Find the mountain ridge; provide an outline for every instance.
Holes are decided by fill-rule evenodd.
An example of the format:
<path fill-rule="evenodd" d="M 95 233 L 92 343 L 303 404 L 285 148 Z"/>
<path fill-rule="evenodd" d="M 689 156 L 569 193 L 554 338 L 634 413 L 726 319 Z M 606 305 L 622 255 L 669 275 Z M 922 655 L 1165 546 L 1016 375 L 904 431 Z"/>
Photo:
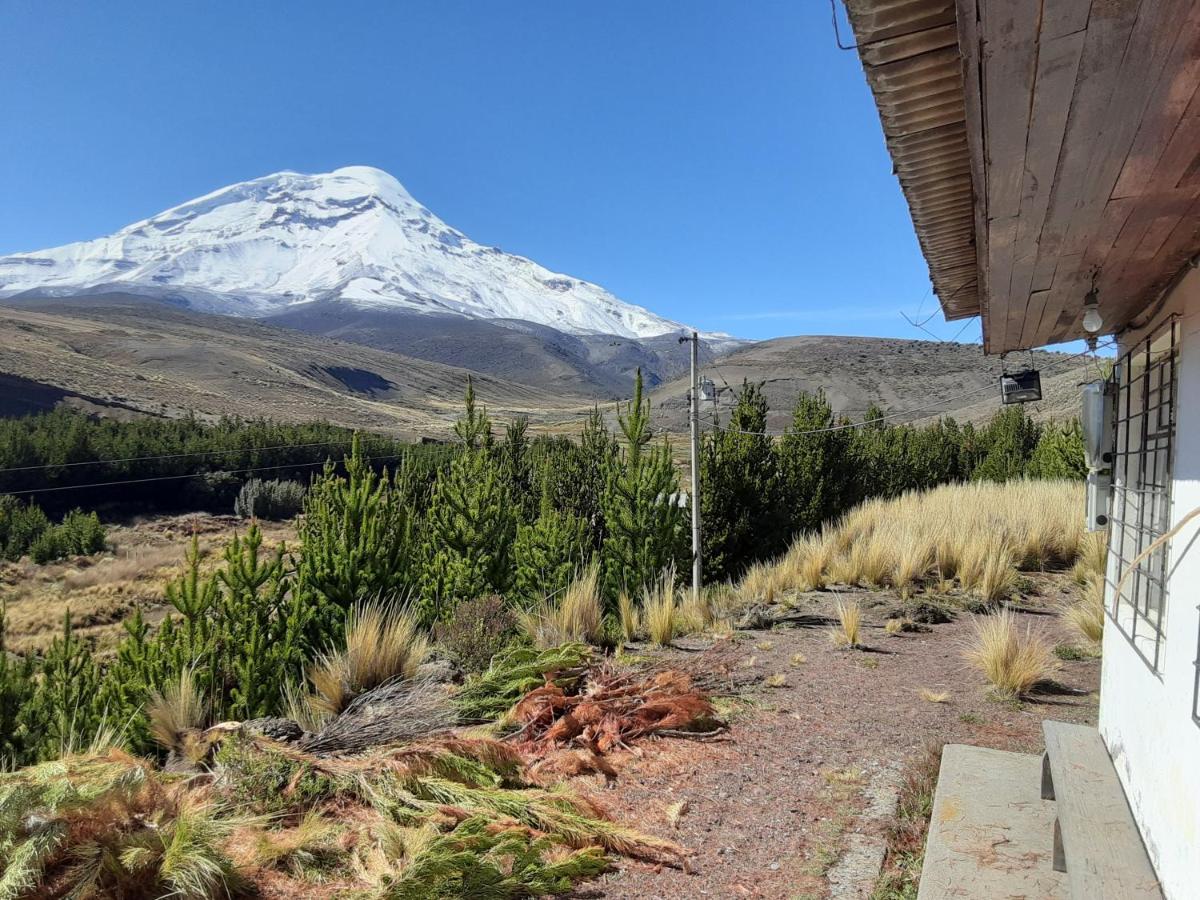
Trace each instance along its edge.
<path fill-rule="evenodd" d="M 549 270 L 530 259 L 477 243 L 421 205 L 391 174 L 368 166 L 350 166 L 314 175 L 285 171 L 223 187 L 93 240 L 0 257 L 0 297 L 72 296 L 104 290 L 142 295 L 205 312 L 254 317 L 279 313 L 302 303 L 338 300 L 360 308 L 392 308 L 421 313 L 535 322 L 571 334 L 608 334 L 639 339 L 686 331 L 688 327 L 618 298 L 597 284 Z"/>

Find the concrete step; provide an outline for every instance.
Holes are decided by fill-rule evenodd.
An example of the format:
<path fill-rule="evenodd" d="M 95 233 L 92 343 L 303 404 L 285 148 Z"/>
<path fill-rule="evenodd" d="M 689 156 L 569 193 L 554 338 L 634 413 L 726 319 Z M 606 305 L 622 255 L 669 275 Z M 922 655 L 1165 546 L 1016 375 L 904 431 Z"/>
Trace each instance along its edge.
<path fill-rule="evenodd" d="M 1042 796 L 1055 802 L 1057 819 L 1054 834 L 1054 867 L 1066 873 L 1071 900 L 1163 900 L 1160 888 L 1113 764 L 1097 729 L 1086 726 L 1047 721 L 1043 723 L 1046 751 L 1043 761 Z"/>
<path fill-rule="evenodd" d="M 1052 869 L 1052 840 L 1056 805 L 1040 798 L 1041 761 L 1038 756 L 963 745 L 945 745 L 943 753 L 917 900 L 1064 900 L 1068 896 L 1064 875 Z"/>

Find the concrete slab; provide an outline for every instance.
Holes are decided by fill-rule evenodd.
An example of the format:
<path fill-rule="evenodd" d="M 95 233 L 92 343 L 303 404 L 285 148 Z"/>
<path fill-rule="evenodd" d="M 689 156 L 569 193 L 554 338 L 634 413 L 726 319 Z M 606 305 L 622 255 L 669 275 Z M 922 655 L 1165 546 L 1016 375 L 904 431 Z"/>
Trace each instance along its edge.
<path fill-rule="evenodd" d="M 944 748 L 917 900 L 1063 900 L 1068 896 L 1065 877 L 1052 867 L 1055 802 L 1041 799 L 1041 757 L 963 745 L 948 745 Z"/>

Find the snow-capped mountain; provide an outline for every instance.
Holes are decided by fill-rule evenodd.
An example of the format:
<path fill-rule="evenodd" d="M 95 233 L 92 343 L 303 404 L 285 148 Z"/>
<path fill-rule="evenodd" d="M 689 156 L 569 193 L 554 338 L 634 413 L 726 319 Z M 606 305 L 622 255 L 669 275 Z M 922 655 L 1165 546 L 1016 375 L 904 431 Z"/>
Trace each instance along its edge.
<path fill-rule="evenodd" d="M 597 285 L 550 271 L 531 260 L 475 243 L 417 202 L 394 177 L 376 168 L 355 166 L 315 175 L 283 172 L 227 187 L 131 225 L 110 236 L 46 250 L 0 257 L 0 298 L 27 293 L 61 297 L 105 288 L 160 297 L 197 310 L 227 315 L 266 316 L 312 301 L 342 300 L 357 306 L 534 322 L 575 334 L 610 334 L 639 339 L 681 330 L 685 327 L 621 300 Z"/>

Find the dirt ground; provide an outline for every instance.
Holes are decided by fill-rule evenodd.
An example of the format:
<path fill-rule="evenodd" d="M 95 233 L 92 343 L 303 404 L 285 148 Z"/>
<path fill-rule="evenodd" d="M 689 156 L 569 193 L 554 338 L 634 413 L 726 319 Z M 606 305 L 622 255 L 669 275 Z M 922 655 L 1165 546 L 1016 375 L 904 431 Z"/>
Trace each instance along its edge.
<path fill-rule="evenodd" d="M 244 533 L 249 523 L 237 517 L 198 513 L 138 520 L 108 527 L 109 552 L 91 557 L 80 557 L 38 567 L 27 559 L 20 562 L 0 562 L 0 601 L 5 603 L 6 623 L 5 646 L 12 652 L 43 651 L 60 632 L 68 609 L 77 634 L 91 641 L 102 654 L 113 649 L 124 632 L 121 623 L 140 608 L 148 621 L 157 622 L 165 613 L 164 585 L 182 571 L 187 550 L 194 535 L 197 539 L 205 568 L 214 565 L 225 542 L 236 532 Z M 260 522 L 266 546 L 294 542 L 295 530 L 291 523 Z"/>
<path fill-rule="evenodd" d="M 621 821 L 684 844 L 695 852 L 689 872 L 626 863 L 575 894 L 579 897 L 630 898 L 752 897 L 797 900 L 831 896 L 827 877 L 868 799 L 868 788 L 884 769 L 897 772 L 931 743 L 967 743 L 1023 752 L 1041 752 L 1041 723 L 1044 718 L 1095 724 L 1100 660 L 1064 661 L 1052 691 L 1015 705 L 990 698 L 984 678 L 966 664 L 960 653 L 973 629 L 969 614 L 921 633 L 888 634 L 882 629 L 894 597 L 856 591 L 863 605 L 878 604 L 867 613 L 866 650 L 843 650 L 832 647 L 826 626 L 786 627 L 742 634 L 709 652 L 705 668 L 787 676 L 783 686 L 769 687 L 766 679 L 732 704 L 729 733 L 720 741 L 703 742 L 666 739 L 642 745 L 641 757 L 627 755 L 618 761 L 619 778 L 614 788 L 597 795 Z M 1060 642 L 1071 640 L 1054 614 L 1023 612 L 1018 617 Z M 1042 579 L 1043 603 L 1065 589 L 1062 577 Z M 694 666 L 696 655 L 667 650 L 664 656 Z M 817 610 L 830 603 L 828 595 L 810 595 L 809 604 Z M 922 698 L 921 690 L 948 695 L 943 703 Z M 577 785 L 597 790 L 593 779 L 578 778 Z"/>

